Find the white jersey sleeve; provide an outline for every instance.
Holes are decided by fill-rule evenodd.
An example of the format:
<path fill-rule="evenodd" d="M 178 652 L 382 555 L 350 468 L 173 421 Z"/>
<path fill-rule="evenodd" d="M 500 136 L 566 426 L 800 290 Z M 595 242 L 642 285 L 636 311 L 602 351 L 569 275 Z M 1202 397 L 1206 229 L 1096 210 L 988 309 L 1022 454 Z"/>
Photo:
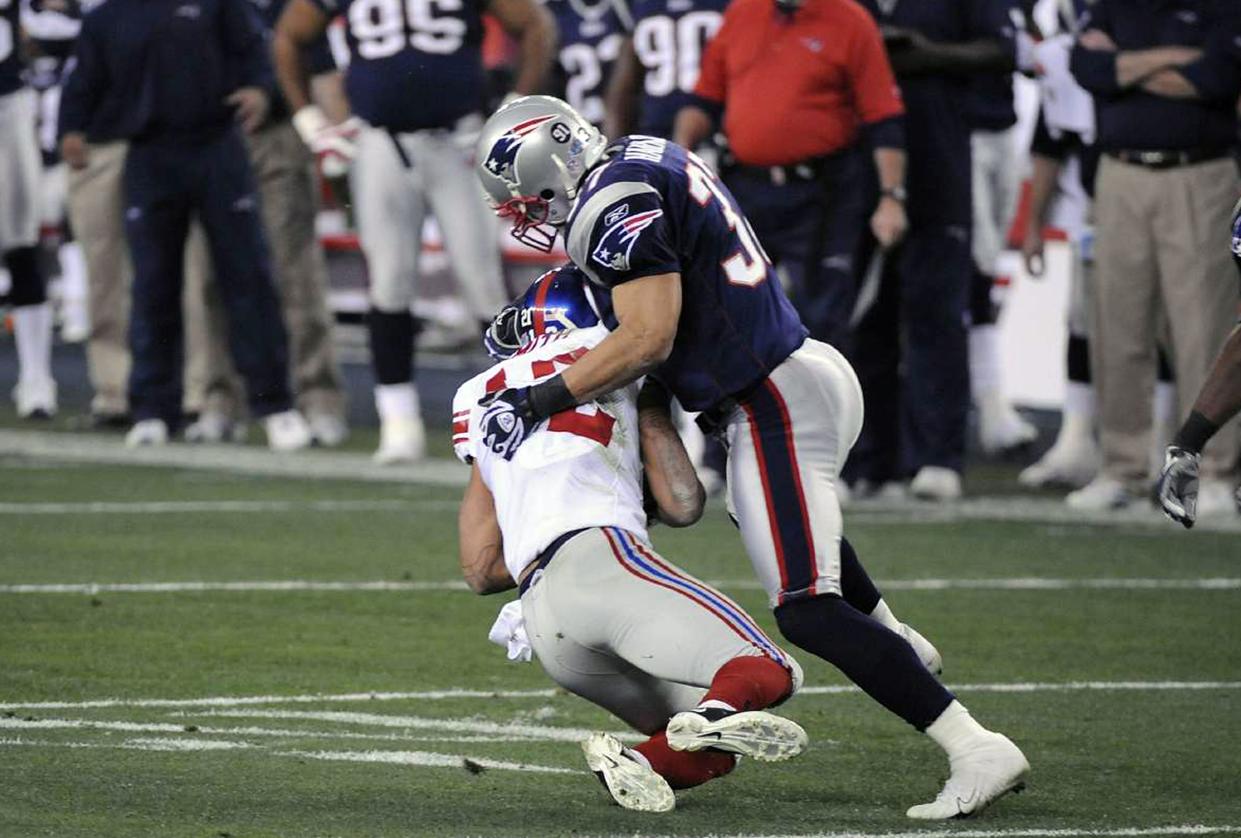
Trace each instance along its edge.
<path fill-rule="evenodd" d="M 607 329 L 602 326 L 544 336 L 528 350 L 500 363 L 462 385 L 454 400 L 453 448 L 462 461 L 475 463 L 494 498 L 503 538 L 506 567 L 515 579 L 555 539 L 568 532 L 591 527 L 615 526 L 646 538 L 636 404 L 637 385 L 631 385 L 591 403 L 557 414 L 537 427 L 510 461 L 493 454 L 482 442 L 480 422 L 483 411 L 476 403 L 487 393 L 508 387 L 527 386 L 561 372 L 606 337 Z"/>

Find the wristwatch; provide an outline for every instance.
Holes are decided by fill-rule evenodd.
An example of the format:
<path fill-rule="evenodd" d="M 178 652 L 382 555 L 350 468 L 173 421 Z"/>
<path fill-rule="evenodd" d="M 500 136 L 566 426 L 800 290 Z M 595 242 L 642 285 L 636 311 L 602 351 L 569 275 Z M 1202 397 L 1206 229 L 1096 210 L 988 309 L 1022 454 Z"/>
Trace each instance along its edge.
<path fill-rule="evenodd" d="M 905 204 L 908 196 L 907 191 L 902 184 L 897 186 L 882 188 L 880 192 L 881 197 L 889 197 L 901 204 Z"/>

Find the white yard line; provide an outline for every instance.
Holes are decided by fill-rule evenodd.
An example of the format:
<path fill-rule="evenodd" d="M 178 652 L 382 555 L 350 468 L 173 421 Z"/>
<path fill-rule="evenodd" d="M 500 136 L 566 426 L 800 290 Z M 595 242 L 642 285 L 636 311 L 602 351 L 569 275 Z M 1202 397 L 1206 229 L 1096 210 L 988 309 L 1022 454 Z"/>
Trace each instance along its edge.
<path fill-rule="evenodd" d="M 324 581 L 292 579 L 284 580 L 222 581 L 33 583 L 0 585 L 0 594 L 63 594 L 136 593 L 224 592 L 398 592 L 463 591 L 468 588 L 462 580 L 424 580 L 420 581 L 358 580 Z M 960 590 L 1001 591 L 1124 590 L 1203 590 L 1226 591 L 1241 590 L 1241 578 L 1227 577 L 1184 578 L 1063 578 L 1018 577 L 963 579 L 939 578 L 892 580 L 879 580 L 875 583 L 882 589 L 900 591 L 937 591 Z M 733 590 L 758 590 L 762 586 L 754 579 L 710 580 L 715 587 Z"/>
<path fill-rule="evenodd" d="M 88 502 L 32 502 L 0 503 L 0 516 L 59 515 L 103 514 L 110 515 L 153 515 L 193 513 L 266 513 L 311 511 L 315 512 L 452 511 L 459 507 L 458 500 L 442 499 L 392 499 L 366 500 L 239 500 Z"/>
<path fill-rule="evenodd" d="M 480 768 L 534 773 L 579 774 L 583 772 L 562 767 L 504 761 L 466 755 L 416 751 L 335 751 L 331 750 L 309 751 L 267 751 L 242 742 L 229 742 L 218 740 L 133 738 L 119 743 L 62 742 L 32 740 L 17 738 L 0 738 L 0 747 L 23 747 L 89 749 L 112 749 L 173 752 L 249 749 L 271 756 L 304 759 L 465 769 L 468 762 Z"/>
<path fill-rule="evenodd" d="M 1182 836 L 1200 836 L 1241 833 L 1241 826 L 1225 825 L 1170 825 L 1159 827 L 1135 827 L 1102 829 L 1082 828 L 1041 828 L 924 830 L 901 832 L 831 832 L 808 834 L 780 834 L 708 835 L 703 838 L 943 838 L 947 836 L 954 838 L 1145 838 L 1149 836 L 1177 835 Z"/>
<path fill-rule="evenodd" d="M 404 692 L 363 692 L 327 694 L 230 696 L 177 699 L 142 698 L 109 698 L 73 701 L 0 701 L 0 711 L 67 709 L 100 709 L 122 707 L 166 708 L 235 707 L 268 705 L 475 699 L 552 699 L 562 692 L 550 689 L 499 691 L 462 689 Z M 1098 691 L 1228 691 L 1241 689 L 1241 681 L 1135 681 L 1027 682 L 960 684 L 948 685 L 949 689 L 958 692 L 1015 693 Z M 805 686 L 798 695 L 832 695 L 856 692 L 856 687 L 842 686 Z"/>

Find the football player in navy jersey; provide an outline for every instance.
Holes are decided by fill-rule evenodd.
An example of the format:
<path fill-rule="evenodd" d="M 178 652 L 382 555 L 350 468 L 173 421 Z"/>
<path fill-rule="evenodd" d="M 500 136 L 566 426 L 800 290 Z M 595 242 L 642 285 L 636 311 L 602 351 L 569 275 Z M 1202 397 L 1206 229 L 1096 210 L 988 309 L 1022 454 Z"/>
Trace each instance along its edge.
<path fill-rule="evenodd" d="M 852 368 L 837 350 L 808 336 L 734 197 L 698 157 L 665 139 L 628 136 L 611 143 L 563 101 L 532 95 L 515 101 L 489 119 L 478 145 L 479 176 L 496 213 L 513 221 L 513 235 L 549 250 L 562 230 L 570 257 L 611 305 L 611 334 L 563 372 L 532 386 L 503 389 L 485 398 L 484 439 L 490 449 L 510 458 L 530 432 L 548 418 L 653 373 L 687 409 L 696 410 L 729 447 L 728 502 L 757 575 L 768 594 L 781 632 L 794 644 L 832 663 L 876 700 L 942 745 L 951 760 L 951 777 L 935 801 L 910 808 L 910 818 L 941 819 L 971 814 L 1022 783 L 1029 764 L 1010 739 L 981 727 L 932 674 L 942 665 L 934 646 L 894 617 L 843 536 L 837 488 L 840 468 L 862 427 L 862 392 Z"/>
<path fill-rule="evenodd" d="M 693 101 L 692 93 L 697 83 L 703 49 L 719 28 L 728 0 L 630 0 L 632 27 L 623 44 L 606 94 L 607 120 L 605 131 L 609 136 L 621 136 L 633 132 L 671 139 L 677 111 Z"/>
<path fill-rule="evenodd" d="M 8 299 L 12 309 L 20 375 L 13 394 L 19 416 L 23 418 L 49 418 L 57 409 L 57 391 L 51 372 L 52 313 L 46 297 L 45 279 L 38 262 L 39 207 L 38 201 L 41 160 L 36 135 L 37 100 L 35 92 L 25 84 L 20 53 L 19 0 L 0 0 L 0 257 L 12 278 Z"/>
<path fill-rule="evenodd" d="M 603 94 L 626 33 L 631 27 L 628 10 L 622 0 L 546 0 L 547 7 L 555 18 L 559 35 L 558 70 L 563 77 L 564 99 L 595 126 L 602 126 L 605 116 Z"/>
<path fill-rule="evenodd" d="M 348 165 L 361 246 L 368 264 L 371 310 L 368 323 L 382 438 L 375 459 L 382 464 L 418 460 L 424 453 L 425 437 L 417 393 L 412 383 L 415 324 L 410 310 L 417 278 L 422 225 L 428 210 L 434 213 L 467 306 L 482 323 L 505 301 L 497 232 L 470 178 L 472 145 L 482 122 L 485 77 L 481 51 L 484 12 L 493 15 L 520 44 L 521 64 L 515 85 L 516 93 L 540 90 L 554 59 L 555 24 L 536 0 L 290 0 L 277 25 L 274 42 L 277 73 L 297 129 L 309 146 L 340 174 Z M 336 15 L 344 17 L 350 58 L 345 85 L 353 116 L 340 125 L 332 125 L 322 111 L 309 104 L 308 86 L 299 48 L 315 42 Z"/>

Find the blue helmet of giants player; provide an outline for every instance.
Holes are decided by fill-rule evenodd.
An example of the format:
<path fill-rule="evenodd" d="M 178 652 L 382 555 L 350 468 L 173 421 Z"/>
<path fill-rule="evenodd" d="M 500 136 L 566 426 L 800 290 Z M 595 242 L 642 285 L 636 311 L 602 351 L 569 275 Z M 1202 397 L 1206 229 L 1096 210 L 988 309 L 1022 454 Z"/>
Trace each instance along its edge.
<path fill-rule="evenodd" d="M 601 310 L 596 301 L 586 276 L 575 265 L 567 264 L 559 268 L 546 272 L 531 284 L 527 291 L 498 313 L 484 334 L 484 348 L 494 360 L 506 359 L 531 344 L 541 335 L 592 327 L 602 322 Z"/>
<path fill-rule="evenodd" d="M 516 99 L 489 118 L 481 133 L 477 149 L 477 172 L 491 207 L 499 216 L 513 220 L 512 236 L 530 246 L 548 253 L 553 247 L 557 229 L 567 218 L 581 178 L 602 155 L 607 142 L 602 134 L 566 103 L 553 97 L 535 95 Z"/>

